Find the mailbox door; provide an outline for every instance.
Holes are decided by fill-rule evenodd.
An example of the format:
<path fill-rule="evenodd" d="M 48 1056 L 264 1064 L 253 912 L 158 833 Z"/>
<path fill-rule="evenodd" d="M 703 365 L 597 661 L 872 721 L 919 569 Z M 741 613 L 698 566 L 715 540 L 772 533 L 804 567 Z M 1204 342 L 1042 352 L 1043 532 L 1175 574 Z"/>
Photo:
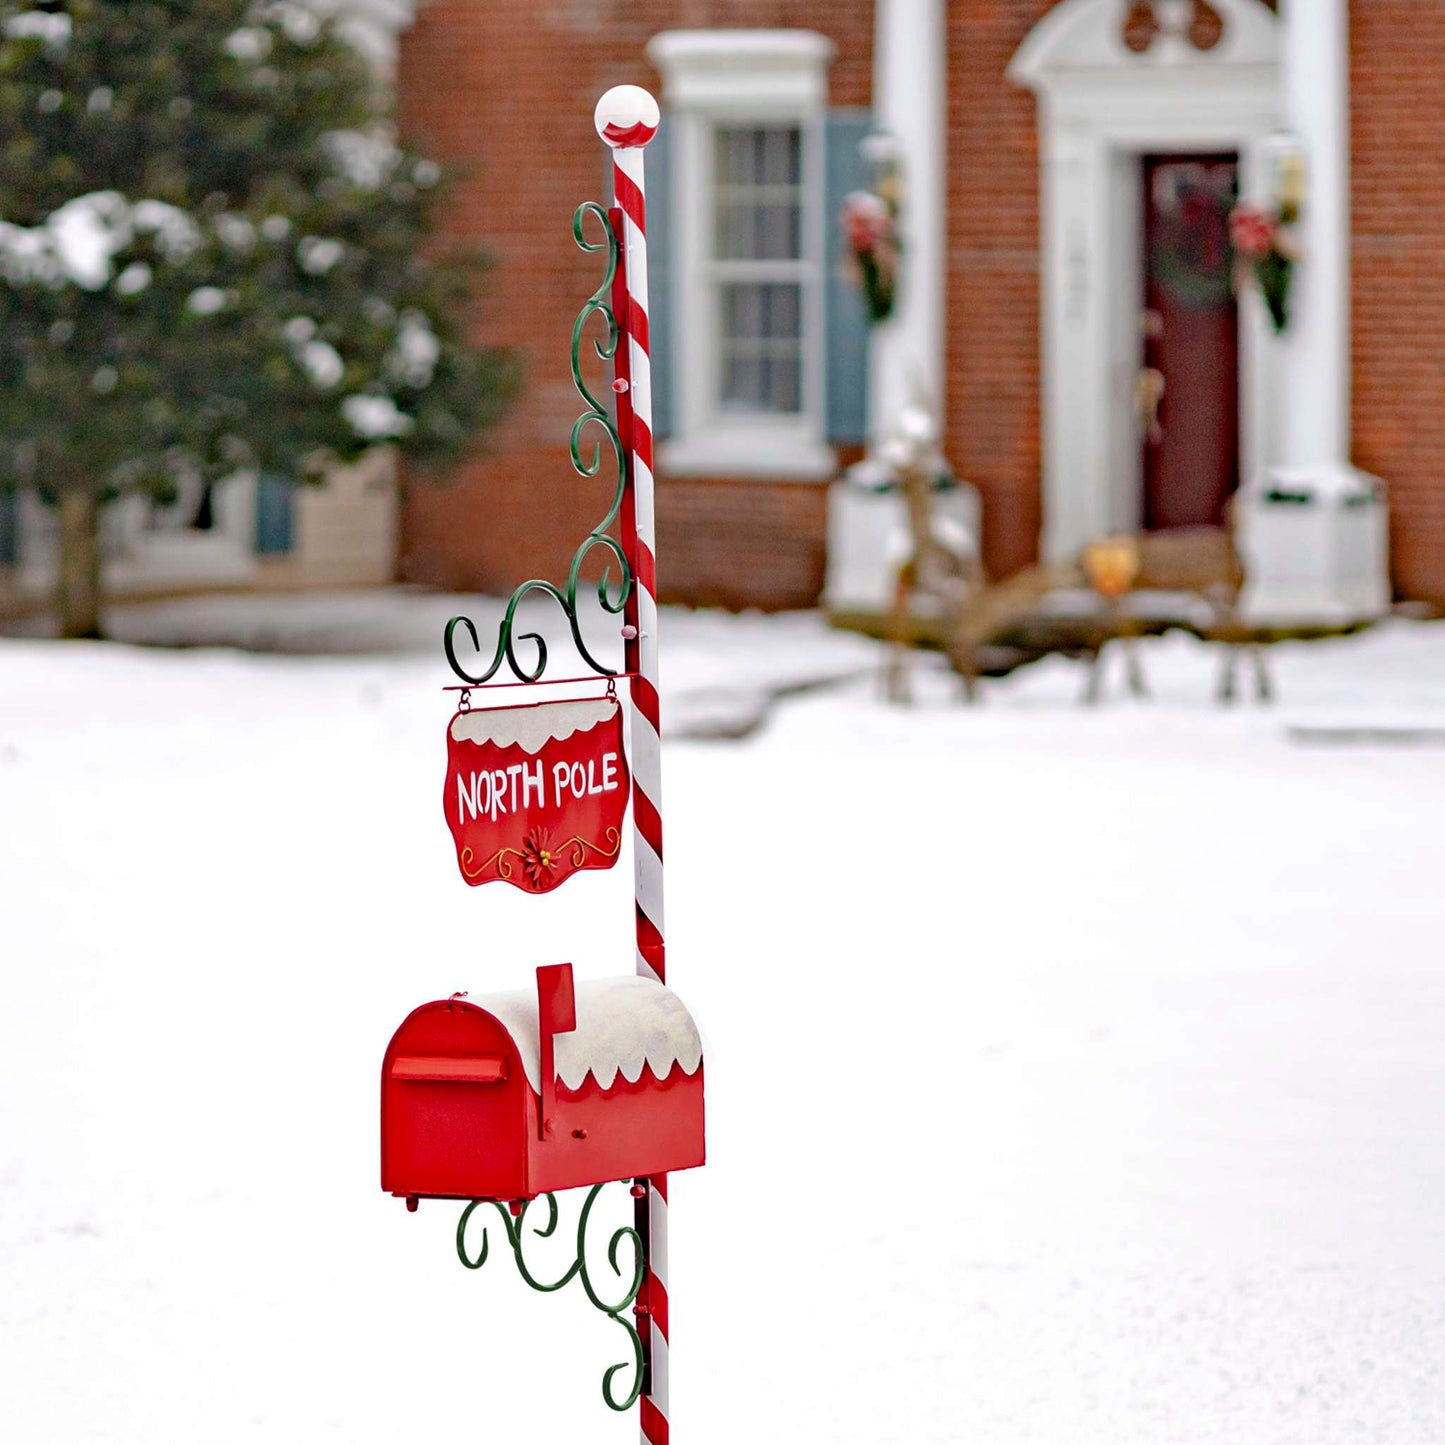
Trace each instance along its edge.
<path fill-rule="evenodd" d="M 490 1015 L 461 1001 L 426 1005 L 412 1014 L 392 1040 L 383 1067 L 382 1114 L 382 1187 L 392 1194 L 429 1197 L 506 1199 L 523 1196 L 526 1191 L 526 1129 L 530 1091 L 509 1034 Z"/>

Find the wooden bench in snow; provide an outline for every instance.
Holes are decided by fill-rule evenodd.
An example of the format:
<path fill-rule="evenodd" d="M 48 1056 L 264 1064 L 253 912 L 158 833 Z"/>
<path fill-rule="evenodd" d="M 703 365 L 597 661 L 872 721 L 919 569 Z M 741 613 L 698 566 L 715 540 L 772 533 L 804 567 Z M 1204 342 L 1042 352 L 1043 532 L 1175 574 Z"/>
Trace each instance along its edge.
<path fill-rule="evenodd" d="M 521 1201 L 542 1193 L 700 1166 L 704 1161 L 703 1067 L 700 1035 L 685 1005 L 667 988 L 650 979 L 631 976 L 573 985 L 570 963 L 537 969 L 537 992 L 496 993 L 471 1002 L 459 995 L 420 1006 L 400 1025 L 385 1054 L 382 1073 L 382 1188 L 414 1206 L 420 1197 Z"/>

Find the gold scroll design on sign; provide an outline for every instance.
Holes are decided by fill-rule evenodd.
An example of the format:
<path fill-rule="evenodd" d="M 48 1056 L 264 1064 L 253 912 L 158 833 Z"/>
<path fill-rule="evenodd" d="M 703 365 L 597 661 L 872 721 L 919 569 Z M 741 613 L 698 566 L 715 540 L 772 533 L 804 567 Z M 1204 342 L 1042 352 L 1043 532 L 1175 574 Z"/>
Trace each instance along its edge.
<path fill-rule="evenodd" d="M 480 877 L 495 865 L 499 879 L 512 881 L 516 866 L 511 860 L 517 859 L 524 872 L 524 886 L 538 892 L 561 880 L 551 877 L 560 865 L 553 861 L 570 848 L 572 870 L 585 867 L 589 851 L 606 860 L 615 859 L 620 851 L 621 835 L 618 827 L 608 827 L 603 834 L 606 847 L 576 835 L 556 845 L 537 835 L 541 830 L 533 830 L 524 838 L 522 849 L 504 846 L 475 868 L 471 866 L 476 855 L 470 847 L 463 848 L 459 859 L 461 870 L 469 881 Z"/>

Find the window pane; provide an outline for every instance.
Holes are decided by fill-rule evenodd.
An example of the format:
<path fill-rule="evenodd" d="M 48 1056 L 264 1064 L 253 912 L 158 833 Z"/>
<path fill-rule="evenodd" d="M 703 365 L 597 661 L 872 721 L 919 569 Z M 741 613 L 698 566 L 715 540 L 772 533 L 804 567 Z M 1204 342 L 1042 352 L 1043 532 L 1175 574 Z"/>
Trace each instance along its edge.
<path fill-rule="evenodd" d="M 750 216 L 720 202 L 717 207 L 714 253 L 719 259 L 733 259 L 748 255 L 751 242 L 745 231 L 745 222 L 750 220 Z"/>
<path fill-rule="evenodd" d="M 725 341 L 787 341 L 796 346 L 800 336 L 800 287 L 795 283 L 730 283 L 723 286 L 723 332 Z"/>
<path fill-rule="evenodd" d="M 753 156 L 755 133 L 752 129 L 728 127 L 719 127 L 717 133 L 717 177 L 719 185 L 748 184 L 753 180 Z"/>
<path fill-rule="evenodd" d="M 763 388 L 768 400 L 767 409 L 781 413 L 796 412 L 800 409 L 799 400 L 800 368 L 798 355 L 787 356 L 777 355 L 763 360 Z"/>
<path fill-rule="evenodd" d="M 724 410 L 794 414 L 801 409 L 801 297 L 798 283 L 727 283 L 722 288 L 721 339 L 721 403 Z"/>
<path fill-rule="evenodd" d="M 724 338 L 728 341 L 740 338 L 756 338 L 762 335 L 765 287 L 753 284 L 738 284 L 724 287 Z"/>
<path fill-rule="evenodd" d="M 715 255 L 720 259 L 750 259 L 756 255 L 756 215 L 753 206 L 739 203 L 720 191 L 718 198 L 715 249 Z"/>
<path fill-rule="evenodd" d="M 796 186 L 800 183 L 801 153 L 801 133 L 796 127 L 760 130 L 762 152 L 759 180 L 768 185 L 782 184 Z"/>
<path fill-rule="evenodd" d="M 768 288 L 769 296 L 765 311 L 765 335 L 796 340 L 801 336 L 799 306 L 800 300 L 799 287 L 795 285 L 775 285 Z"/>
<path fill-rule="evenodd" d="M 760 409 L 761 385 L 761 372 L 759 359 L 733 356 L 727 359 L 723 379 L 723 406 L 725 410 L 755 411 Z"/>
<path fill-rule="evenodd" d="M 801 132 L 798 127 L 782 126 L 746 127 L 721 126 L 715 131 L 716 205 L 715 256 L 721 259 L 797 259 L 801 257 Z"/>
<path fill-rule="evenodd" d="M 754 256 L 759 259 L 794 259 L 799 253 L 799 211 L 796 201 L 783 204 L 766 204 L 758 207 Z"/>

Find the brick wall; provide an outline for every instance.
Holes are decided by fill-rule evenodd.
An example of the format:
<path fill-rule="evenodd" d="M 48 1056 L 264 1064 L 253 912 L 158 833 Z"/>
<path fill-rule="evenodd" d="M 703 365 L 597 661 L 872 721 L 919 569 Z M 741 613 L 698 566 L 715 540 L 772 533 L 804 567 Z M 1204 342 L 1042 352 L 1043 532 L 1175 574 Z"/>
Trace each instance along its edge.
<path fill-rule="evenodd" d="M 1445 605 L 1445 305 L 1445 188 L 1441 184 L 1439 158 L 1445 151 L 1445 110 L 1440 101 L 1445 75 L 1445 6 L 1438 0 L 1356 0 L 1351 9 L 1353 239 L 1354 461 L 1389 484 L 1394 581 L 1398 594 Z"/>
<path fill-rule="evenodd" d="M 1040 521 L 1039 191 L 1034 96 L 1006 82 L 1005 67 L 1036 21 L 1051 7 L 1051 0 L 954 0 L 948 6 L 948 182 L 946 451 L 957 473 L 978 487 L 982 496 L 985 564 L 991 576 L 1004 576 L 1036 558 Z"/>
<path fill-rule="evenodd" d="M 658 487 L 656 519 L 662 563 L 675 581 L 663 592 L 694 605 L 741 609 L 760 606 L 772 609 L 815 606 L 824 581 L 827 490 L 824 486 L 792 483 L 767 484 L 741 480 L 677 478 Z"/>
<path fill-rule="evenodd" d="M 440 0 L 423 7 L 401 45 L 399 84 L 402 129 L 465 171 L 448 211 L 451 234 L 487 245 L 497 263 L 490 292 L 477 309 L 477 334 L 522 352 L 527 392 L 481 451 L 440 487 L 412 476 L 407 482 L 400 564 L 404 579 L 503 593 L 528 576 L 564 577 L 574 549 L 610 503 L 610 488 L 574 476 L 565 441 L 580 407 L 567 372 L 571 328 L 580 305 L 599 280 L 598 267 L 571 244 L 570 219 L 580 199 L 605 199 L 606 161 L 590 120 L 595 99 L 614 83 L 660 84 L 645 62 L 645 42 L 660 29 L 707 27 L 813 28 L 829 35 L 837 47 L 830 73 L 830 104 L 867 105 L 871 80 L 872 3 L 821 4 L 814 0 Z M 810 605 L 822 581 L 824 489 L 814 486 L 661 478 L 658 493 L 659 585 L 665 599 L 779 607 Z"/>

